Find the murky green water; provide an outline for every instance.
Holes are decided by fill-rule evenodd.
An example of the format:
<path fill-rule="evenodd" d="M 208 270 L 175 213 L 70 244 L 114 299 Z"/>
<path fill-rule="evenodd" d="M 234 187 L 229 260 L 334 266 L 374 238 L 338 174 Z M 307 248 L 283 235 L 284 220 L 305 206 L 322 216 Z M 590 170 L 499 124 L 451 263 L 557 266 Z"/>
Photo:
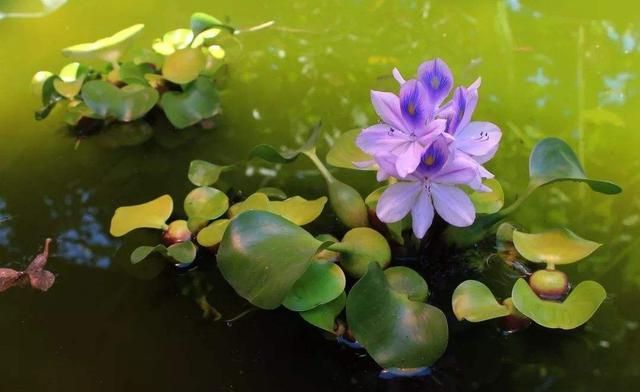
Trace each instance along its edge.
<path fill-rule="evenodd" d="M 6 18 L 0 21 L 0 221 L 0 261 L 15 266 L 26 263 L 48 235 L 58 240 L 49 267 L 58 275 L 56 284 L 47 294 L 15 289 L 0 295 L 0 391 L 99 391 L 162 390 L 259 391 L 423 390 L 624 391 L 640 384 L 640 320 L 636 300 L 640 294 L 640 172 L 638 124 L 640 47 L 640 8 L 635 1 L 442 1 L 386 0 L 269 1 L 243 0 L 121 1 L 71 0 L 56 11 L 40 18 Z M 324 149 L 339 132 L 374 122 L 368 90 L 396 88 L 388 73 L 395 65 L 408 75 L 426 58 L 440 56 L 450 64 L 458 81 L 467 84 L 481 74 L 483 83 L 477 117 L 500 124 L 504 134 L 501 151 L 490 165 L 512 200 L 526 182 L 528 152 L 535 142 L 547 134 L 564 138 L 579 152 L 590 175 L 617 181 L 626 191 L 616 198 L 592 193 L 580 185 L 567 184 L 546 189 L 527 202 L 514 219 L 533 230 L 562 225 L 606 245 L 588 261 L 570 270 L 574 281 L 595 278 L 607 288 L 609 298 L 587 327 L 566 333 L 533 328 L 508 338 L 501 337 L 490 323 L 471 327 L 452 322 L 449 351 L 436 366 L 434 379 L 379 381 L 374 362 L 328 340 L 289 311 L 255 312 L 230 325 L 205 319 L 193 298 L 203 291 L 227 319 L 247 309 L 212 268 L 181 276 L 152 264 L 133 269 L 127 255 L 136 244 L 155 241 L 154 233 L 139 233 L 117 241 L 108 236 L 108 222 L 115 207 L 145 201 L 169 191 L 177 201 L 191 188 L 185 176 L 189 161 L 198 158 L 228 164 L 245 158 L 250 147 L 261 142 L 280 144 L 298 142 L 311 124 L 322 119 L 325 131 Z M 40 124 L 32 118 L 37 103 L 28 90 L 31 74 L 40 69 L 58 70 L 65 62 L 58 49 L 75 43 L 90 41 L 137 22 L 148 25 L 139 42 L 144 45 L 166 30 L 184 25 L 196 9 L 231 19 L 235 25 L 250 26 L 274 19 L 277 27 L 240 36 L 243 47 L 232 59 L 223 97 L 224 112 L 217 129 L 179 138 L 160 133 L 142 146 L 115 149 L 84 139 L 76 150 L 58 113 Z M 224 177 L 232 186 L 248 193 L 261 186 L 283 186 L 290 192 L 312 197 L 324 194 L 324 186 L 308 162 L 302 160 L 273 176 L 272 166 L 257 162 Z M 40 4 L 34 0 L 0 0 L 0 11 L 29 12 Z M 372 175 L 337 171 L 336 176 L 356 183 L 363 192 L 374 188 Z"/>

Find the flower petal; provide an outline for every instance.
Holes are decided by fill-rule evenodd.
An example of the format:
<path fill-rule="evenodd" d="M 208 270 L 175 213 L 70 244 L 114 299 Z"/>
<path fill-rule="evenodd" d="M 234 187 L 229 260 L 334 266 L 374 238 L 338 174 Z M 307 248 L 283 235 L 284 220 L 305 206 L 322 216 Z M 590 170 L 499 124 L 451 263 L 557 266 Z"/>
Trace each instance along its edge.
<path fill-rule="evenodd" d="M 420 174 L 426 177 L 430 177 L 436 174 L 444 167 L 448 160 L 449 156 L 449 147 L 446 139 L 440 137 L 435 141 L 426 149 L 421 157 L 421 159 L 418 170 Z"/>
<path fill-rule="evenodd" d="M 399 182 L 388 187 L 381 196 L 377 204 L 376 213 L 379 219 L 383 222 L 390 223 L 397 222 L 404 218 L 411 210 L 416 202 L 416 198 L 421 194 L 423 187 L 422 182 Z"/>
<path fill-rule="evenodd" d="M 427 120 L 430 115 L 428 100 L 423 86 L 417 80 L 409 80 L 401 86 L 399 97 L 402 114 L 403 118 L 408 126 L 410 126 L 412 133 L 424 127 Z"/>
<path fill-rule="evenodd" d="M 407 132 L 407 127 L 402 117 L 399 98 L 394 93 L 375 91 L 371 91 L 371 97 L 372 103 L 376 112 L 383 122 L 401 132 Z"/>
<path fill-rule="evenodd" d="M 494 151 L 501 138 L 501 131 L 495 124 L 488 122 L 471 122 L 456 134 L 456 148 L 472 156 L 484 156 Z"/>
<path fill-rule="evenodd" d="M 457 187 L 433 183 L 430 187 L 433 201 L 435 209 L 442 218 L 453 226 L 464 227 L 471 225 L 475 219 L 475 208 L 468 195 L 463 191 Z"/>
<path fill-rule="evenodd" d="M 434 215 L 434 211 L 431 199 L 431 197 L 428 192 L 422 191 L 417 198 L 414 206 L 411 211 L 412 219 L 412 225 L 413 231 L 416 237 L 421 239 L 425 235 L 432 223 Z"/>
<path fill-rule="evenodd" d="M 409 143 L 405 151 L 397 154 L 397 159 L 395 165 L 398 175 L 403 178 L 409 174 L 414 172 L 417 168 L 421 162 L 421 158 L 426 148 L 418 142 L 414 141 Z"/>
<path fill-rule="evenodd" d="M 403 85 L 406 81 L 403 77 L 400 72 L 397 68 L 395 68 L 392 70 L 392 74 L 395 80 L 401 85 Z"/>
<path fill-rule="evenodd" d="M 430 99 L 431 104 L 435 107 L 439 106 L 442 101 L 447 97 L 453 85 L 453 77 L 450 70 L 445 62 L 437 58 L 435 59 L 421 64 L 418 70 L 418 76 L 420 80 L 425 88 Z"/>
<path fill-rule="evenodd" d="M 437 174 L 431 176 L 431 180 L 438 183 L 451 185 L 460 184 L 469 184 L 477 180 L 478 174 L 478 168 L 479 164 L 464 154 L 457 152 Z"/>
<path fill-rule="evenodd" d="M 373 155 L 380 155 L 387 154 L 401 146 L 411 141 L 408 135 L 397 131 L 387 124 L 377 124 L 364 129 L 358 136 L 356 140 L 356 145 L 362 150 L 368 154 Z"/>

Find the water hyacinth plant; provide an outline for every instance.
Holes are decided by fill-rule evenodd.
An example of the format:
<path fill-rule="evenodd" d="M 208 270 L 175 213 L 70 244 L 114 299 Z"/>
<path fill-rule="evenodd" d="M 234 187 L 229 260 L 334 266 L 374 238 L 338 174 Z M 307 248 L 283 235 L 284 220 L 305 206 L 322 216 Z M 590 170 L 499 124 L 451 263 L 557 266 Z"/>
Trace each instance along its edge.
<path fill-rule="evenodd" d="M 211 16 L 203 13 L 194 13 L 191 18 L 191 27 L 169 31 L 153 43 L 150 49 L 139 50 L 132 53 L 131 48 L 133 42 L 145 26 L 140 23 L 120 31 L 109 37 L 68 47 L 62 50 L 63 55 L 76 61 L 65 66 L 58 74 L 42 71 L 35 73 L 32 82 L 33 91 L 41 99 L 43 107 L 36 112 L 36 119 L 41 120 L 47 117 L 57 105 L 64 105 L 66 123 L 85 133 L 99 129 L 113 122 L 130 122 L 147 117 L 155 109 L 162 112 L 174 127 L 180 129 L 198 124 L 210 128 L 212 118 L 221 111 L 216 83 L 217 74 L 224 62 L 225 51 L 219 43 L 226 33 L 233 33 L 234 29 Z M 125 60 L 127 53 L 132 54 Z"/>
<path fill-rule="evenodd" d="M 412 217 L 414 234 L 419 238 L 423 238 L 432 223 L 435 212 L 452 225 L 462 227 L 469 226 L 474 222 L 476 211 L 470 198 L 459 186 L 466 186 L 478 192 L 490 192 L 489 188 L 482 184 L 482 180 L 494 176 L 481 165 L 493 157 L 498 149 L 501 133 L 497 126 L 488 122 L 472 122 L 471 117 L 478 101 L 479 79 L 467 88 L 457 87 L 450 101 L 443 104 L 453 86 L 453 77 L 446 63 L 437 58 L 424 63 L 419 67 L 417 78 L 405 81 L 396 68 L 394 75 L 401 86 L 399 95 L 387 92 L 371 91 L 371 101 L 382 122 L 364 129 L 357 138 L 356 145 L 370 155 L 378 166 L 378 181 L 393 178 L 395 182 L 386 189 L 378 201 L 376 211 L 378 218 L 384 223 L 397 223 L 410 213 Z"/>

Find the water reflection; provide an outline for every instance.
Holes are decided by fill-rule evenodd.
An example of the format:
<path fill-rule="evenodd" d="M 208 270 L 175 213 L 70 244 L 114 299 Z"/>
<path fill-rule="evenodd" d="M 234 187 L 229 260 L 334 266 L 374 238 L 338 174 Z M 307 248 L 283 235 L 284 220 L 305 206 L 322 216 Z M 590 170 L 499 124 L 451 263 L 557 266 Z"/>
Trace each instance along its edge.
<path fill-rule="evenodd" d="M 17 1 L 2 1 L 2 9 L 0 9 L 0 20 L 8 18 L 40 18 L 52 13 L 61 7 L 66 4 L 67 0 L 21 0 Z"/>
<path fill-rule="evenodd" d="M 7 204 L 5 200 L 0 197 L 0 246 L 4 247 L 8 247 L 10 243 L 11 228 L 9 224 L 11 217 L 8 213 L 7 208 Z"/>

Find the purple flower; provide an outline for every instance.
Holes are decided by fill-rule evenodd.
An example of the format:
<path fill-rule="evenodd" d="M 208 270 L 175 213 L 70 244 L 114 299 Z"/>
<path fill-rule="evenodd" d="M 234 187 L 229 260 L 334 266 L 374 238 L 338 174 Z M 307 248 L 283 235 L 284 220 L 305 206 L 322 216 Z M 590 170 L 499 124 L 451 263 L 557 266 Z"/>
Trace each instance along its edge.
<path fill-rule="evenodd" d="M 456 186 L 471 183 L 477 175 L 475 169 L 463 155 L 449 148 L 445 139 L 439 139 L 428 148 L 423 155 L 418 169 L 404 180 L 391 185 L 384 191 L 377 204 L 376 213 L 380 220 L 387 223 L 397 222 L 404 218 L 407 214 L 411 213 L 413 230 L 416 237 L 423 238 L 432 223 L 436 211 L 444 220 L 453 225 L 462 227 L 471 225 L 475 219 L 475 209 L 468 195 Z M 393 161 L 388 156 L 375 159 L 381 169 L 390 175 L 395 177 Z"/>
<path fill-rule="evenodd" d="M 395 164 L 396 170 L 400 178 L 404 177 L 415 170 L 420 163 L 420 158 L 428 146 L 441 134 L 445 131 L 446 119 L 433 119 L 434 113 L 433 109 L 429 104 L 429 98 L 426 90 L 421 83 L 415 80 L 408 80 L 401 86 L 399 96 L 388 92 L 371 91 L 371 98 L 375 111 L 383 122 L 364 129 L 358 137 L 356 142 L 359 148 L 369 154 L 374 156 L 391 154 L 396 157 Z"/>

